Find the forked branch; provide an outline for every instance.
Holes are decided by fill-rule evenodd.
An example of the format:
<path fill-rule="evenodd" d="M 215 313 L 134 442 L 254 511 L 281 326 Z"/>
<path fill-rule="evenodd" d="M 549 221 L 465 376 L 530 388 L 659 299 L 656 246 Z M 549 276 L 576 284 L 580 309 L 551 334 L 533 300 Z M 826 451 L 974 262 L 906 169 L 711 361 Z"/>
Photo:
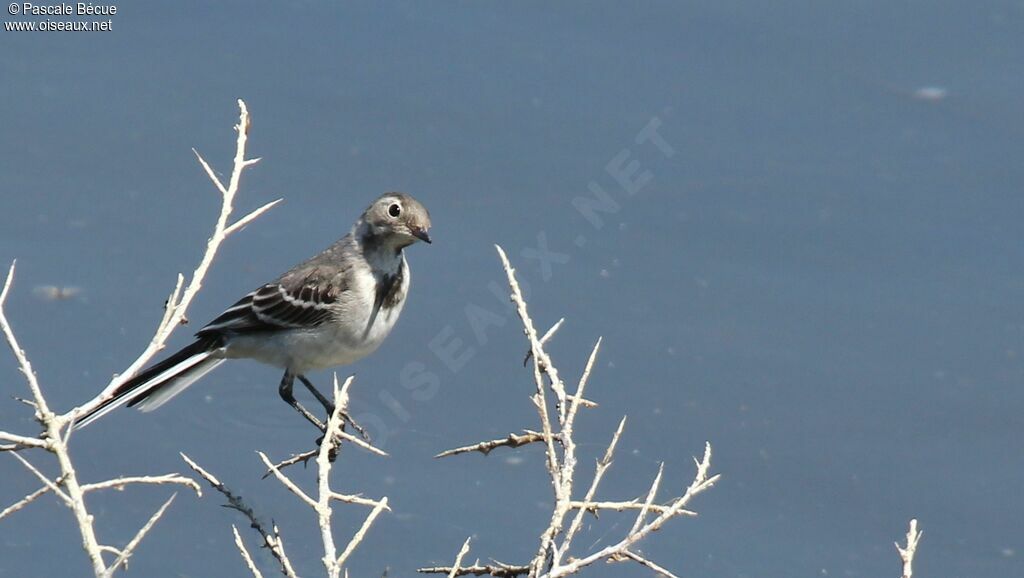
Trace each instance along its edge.
<path fill-rule="evenodd" d="M 198 159 L 222 197 L 221 211 L 203 256 L 186 287 L 183 276 L 179 275 L 155 334 L 140 356 L 119 376 L 115 377 L 99 395 L 81 406 L 63 414 L 57 414 L 51 409 L 27 356 L 20 346 L 6 314 L 5 306 L 14 278 L 15 266 L 12 262 L 0 293 L 0 327 L 27 382 L 32 399 L 22 401 L 34 409 L 34 418 L 43 426 L 43 433 L 38 438 L 0 431 L 0 450 L 13 452 L 15 458 L 42 483 L 41 487 L 0 512 L 0 519 L 20 510 L 45 495 L 52 493 L 72 510 L 94 575 L 107 578 L 126 566 L 130 557 L 173 500 L 172 495 L 123 548 L 101 544 L 96 534 L 93 517 L 86 505 L 86 493 L 109 488 L 119 488 L 133 484 L 172 484 L 183 485 L 199 493 L 200 488 L 193 480 L 176 474 L 121 477 L 93 483 L 82 483 L 78 478 L 69 451 L 68 443 L 75 417 L 96 407 L 111 397 L 114 391 L 148 362 L 162 347 L 172 332 L 184 319 L 188 307 L 196 295 L 220 245 L 228 235 L 240 229 L 278 202 L 269 203 L 230 225 L 229 220 L 243 170 L 255 163 L 256 159 L 245 159 L 245 153 L 250 119 L 245 103 L 239 99 L 240 112 L 233 169 L 229 183 L 225 186 L 203 158 Z M 41 449 L 55 457 L 59 474 L 51 477 L 16 452 L 29 449 Z M 113 554 L 116 558 L 108 565 L 103 554 Z"/>
<path fill-rule="evenodd" d="M 573 574 L 598 561 L 631 561 L 671 577 L 670 572 L 634 551 L 634 546 L 673 518 L 696 515 L 688 506 L 697 495 L 712 487 L 719 477 L 710 474 L 711 446 L 706 443 L 703 458 L 696 461 L 697 471 L 692 481 L 681 494 L 667 500 L 657 500 L 663 477 L 663 465 L 642 498 L 627 500 L 600 500 L 595 497 L 601 482 L 612 463 L 614 452 L 626 423 L 625 417 L 621 420 L 602 459 L 598 461 L 594 477 L 582 499 L 574 498 L 577 459 L 574 426 L 580 408 L 596 405 L 584 397 L 601 345 L 600 338 L 594 346 L 573 393 L 569 393 L 546 346 L 563 324 L 561 319 L 542 337 L 538 335 L 512 266 L 503 250 L 497 247 L 510 289 L 510 298 L 520 319 L 529 344 L 528 360 L 533 360 L 534 391 L 530 398 L 537 411 L 540 424 L 539 430 L 526 429 L 523 433 L 448 450 L 435 457 L 443 457 L 472 452 L 487 454 L 498 447 L 517 447 L 532 443 L 542 443 L 545 448 L 545 463 L 552 485 L 555 503 L 548 525 L 541 534 L 538 552 L 529 564 L 513 566 L 503 564 L 460 566 L 462 553 L 453 566 L 420 568 L 423 573 L 446 573 L 450 576 L 473 575 L 511 576 L 527 574 L 532 578 L 557 578 Z M 633 524 L 619 541 L 593 552 L 581 554 L 572 553 L 573 540 L 581 530 L 586 513 L 598 514 L 603 511 L 633 513 Z"/>

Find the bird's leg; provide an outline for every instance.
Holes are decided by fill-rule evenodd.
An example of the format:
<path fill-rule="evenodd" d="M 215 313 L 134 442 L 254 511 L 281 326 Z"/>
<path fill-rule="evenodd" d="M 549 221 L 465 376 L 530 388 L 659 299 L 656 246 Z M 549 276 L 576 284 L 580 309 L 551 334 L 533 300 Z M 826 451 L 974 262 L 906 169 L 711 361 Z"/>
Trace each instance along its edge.
<path fill-rule="evenodd" d="M 326 431 L 326 425 L 300 404 L 295 398 L 293 392 L 293 387 L 295 374 L 287 370 L 283 376 L 279 386 L 279 394 L 281 398 L 321 431 Z"/>
<path fill-rule="evenodd" d="M 302 383 L 320 403 L 322 405 L 329 416 L 334 413 L 335 405 L 329 400 L 302 374 L 295 375 Z"/>
<path fill-rule="evenodd" d="M 321 404 L 327 412 L 329 418 L 333 414 L 335 407 L 333 403 L 329 400 L 303 375 L 300 374 L 296 376 Z M 342 429 L 344 429 L 345 423 L 350 423 L 365 441 L 370 442 L 369 436 L 365 429 L 352 419 L 350 415 L 343 410 L 341 416 L 343 420 Z"/>

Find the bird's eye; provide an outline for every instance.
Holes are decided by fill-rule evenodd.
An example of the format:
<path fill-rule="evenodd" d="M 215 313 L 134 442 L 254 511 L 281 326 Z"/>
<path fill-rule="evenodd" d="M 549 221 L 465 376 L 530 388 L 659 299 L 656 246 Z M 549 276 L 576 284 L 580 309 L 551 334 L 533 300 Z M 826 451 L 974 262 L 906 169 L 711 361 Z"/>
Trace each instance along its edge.
<path fill-rule="evenodd" d="M 388 209 L 388 214 L 392 217 L 398 217 L 401 213 L 401 208 L 399 204 L 395 203 L 390 205 Z"/>

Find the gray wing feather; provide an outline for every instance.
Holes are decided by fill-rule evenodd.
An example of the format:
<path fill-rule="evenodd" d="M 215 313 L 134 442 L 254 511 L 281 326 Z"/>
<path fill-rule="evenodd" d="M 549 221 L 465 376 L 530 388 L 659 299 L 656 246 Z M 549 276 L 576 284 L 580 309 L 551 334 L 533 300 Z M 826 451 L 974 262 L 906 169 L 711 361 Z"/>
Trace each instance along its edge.
<path fill-rule="evenodd" d="M 331 319 L 336 310 L 336 305 L 351 285 L 348 281 L 349 269 L 317 266 L 309 262 L 286 274 L 276 281 L 265 285 L 246 295 L 197 333 L 199 337 L 224 333 L 242 333 L 315 327 Z"/>

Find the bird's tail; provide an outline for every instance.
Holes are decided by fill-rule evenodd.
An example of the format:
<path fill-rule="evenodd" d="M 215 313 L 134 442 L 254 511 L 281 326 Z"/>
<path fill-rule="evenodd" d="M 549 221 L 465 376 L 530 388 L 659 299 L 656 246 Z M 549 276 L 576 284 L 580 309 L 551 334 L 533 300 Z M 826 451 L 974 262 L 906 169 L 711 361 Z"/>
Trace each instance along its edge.
<path fill-rule="evenodd" d="M 155 410 L 222 363 L 225 359 L 213 356 L 219 344 L 209 339 L 200 339 L 166 359 L 150 367 L 120 386 L 108 400 L 77 419 L 74 425 L 74 429 L 81 429 L 122 405 L 136 406 L 143 411 Z"/>

